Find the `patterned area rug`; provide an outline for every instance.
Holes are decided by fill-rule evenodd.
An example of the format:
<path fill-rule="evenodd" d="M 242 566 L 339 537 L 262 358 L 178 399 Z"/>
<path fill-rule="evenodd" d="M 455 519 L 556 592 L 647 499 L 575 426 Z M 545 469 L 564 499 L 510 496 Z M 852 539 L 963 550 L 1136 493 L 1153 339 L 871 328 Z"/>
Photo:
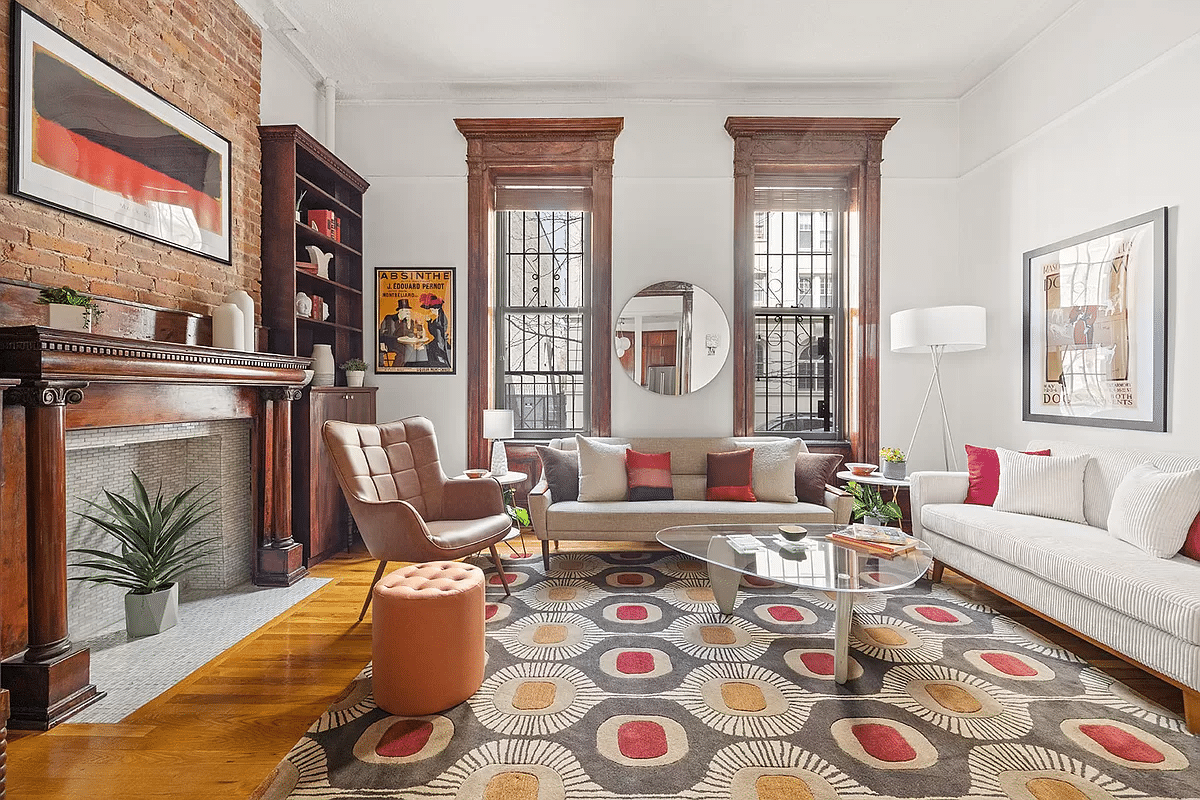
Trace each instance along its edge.
<path fill-rule="evenodd" d="M 558 554 L 545 575 L 537 558 L 511 561 L 513 598 L 489 590 L 487 668 L 484 685 L 469 701 L 440 714 L 417 718 L 389 716 L 373 704 L 369 666 L 297 744 L 257 797 L 543 799 L 706 798 L 828 800 L 835 798 L 1011 798 L 1015 800 L 1099 800 L 1200 797 L 1200 737 L 1190 736 L 1177 716 L 1140 698 L 1071 654 L 990 609 L 939 585 L 921 584 L 900 592 L 868 596 L 856 606 L 850 681 L 840 687 L 831 680 L 833 601 L 823 594 L 763 583 L 744 586 L 732 618 L 716 612 L 703 565 L 677 554 Z"/>

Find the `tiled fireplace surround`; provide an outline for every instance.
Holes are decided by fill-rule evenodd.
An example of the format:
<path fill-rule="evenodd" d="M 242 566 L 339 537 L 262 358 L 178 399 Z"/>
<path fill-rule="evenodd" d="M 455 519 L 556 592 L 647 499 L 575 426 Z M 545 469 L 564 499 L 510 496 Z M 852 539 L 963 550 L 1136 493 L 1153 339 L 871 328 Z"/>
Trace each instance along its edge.
<path fill-rule="evenodd" d="M 89 511 L 88 500 L 107 507 L 103 489 L 127 496 L 132 489 L 131 471 L 138 473 L 153 500 L 161 479 L 163 495 L 167 498 L 196 483 L 204 482 L 198 494 L 212 489 L 217 510 L 191 533 L 197 539 L 218 536 L 202 566 L 182 577 L 181 593 L 230 589 L 251 579 L 253 545 L 250 460 L 250 421 L 243 419 L 226 420 L 70 430 L 66 437 L 67 459 L 68 549 L 85 547 L 116 552 L 117 541 L 75 512 Z M 68 581 L 68 626 L 72 639 L 80 641 L 123 619 L 123 588 L 80 581 Z M 71 554 L 69 563 L 76 563 L 87 556 Z M 84 570 L 71 566 L 68 575 L 84 574 Z"/>

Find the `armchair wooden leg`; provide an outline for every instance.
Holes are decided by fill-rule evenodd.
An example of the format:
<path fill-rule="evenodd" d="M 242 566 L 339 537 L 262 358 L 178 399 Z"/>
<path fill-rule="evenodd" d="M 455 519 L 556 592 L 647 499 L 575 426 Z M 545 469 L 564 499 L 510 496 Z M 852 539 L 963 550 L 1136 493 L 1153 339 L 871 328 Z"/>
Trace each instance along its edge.
<path fill-rule="evenodd" d="M 372 599 L 373 593 L 373 588 L 382 576 L 388 562 L 386 561 L 380 561 L 379 565 L 368 589 L 366 598 L 359 616 L 358 621 L 361 622 L 365 616 Z"/>
<path fill-rule="evenodd" d="M 498 554 L 495 545 L 489 545 L 489 548 L 493 562 L 499 574 L 504 590 L 506 596 L 511 596 L 510 588 Z"/>
<path fill-rule="evenodd" d="M 542 540 L 541 545 L 544 570 L 549 573 L 550 567 L 550 540 Z"/>
<path fill-rule="evenodd" d="M 938 583 L 942 581 L 945 567 L 944 563 L 934 558 L 932 568 L 931 581 L 934 583 Z"/>

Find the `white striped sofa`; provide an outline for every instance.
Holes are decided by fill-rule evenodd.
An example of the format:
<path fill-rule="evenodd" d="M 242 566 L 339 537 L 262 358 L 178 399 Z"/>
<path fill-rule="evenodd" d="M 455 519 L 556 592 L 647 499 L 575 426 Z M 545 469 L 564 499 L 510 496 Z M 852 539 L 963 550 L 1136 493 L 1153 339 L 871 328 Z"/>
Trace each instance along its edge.
<path fill-rule="evenodd" d="M 1140 451 L 1057 441 L 1033 441 L 1026 450 L 1050 449 L 1054 456 L 1091 455 L 1085 474 L 1085 516 L 1089 525 L 998 511 L 989 506 L 963 504 L 968 488 L 967 472 L 915 472 L 911 477 L 911 502 L 915 534 L 929 543 L 935 557 L 935 581 L 945 565 L 1059 625 L 1092 640 L 1122 658 L 1159 675 L 1183 690 L 1188 729 L 1200 734 L 1200 563 L 1181 555 L 1168 559 L 1157 558 L 1107 534 L 1106 525 L 1113 494 L 1123 477 L 1136 466 L 1149 461 L 1167 472 L 1200 468 L 1200 456 Z"/>

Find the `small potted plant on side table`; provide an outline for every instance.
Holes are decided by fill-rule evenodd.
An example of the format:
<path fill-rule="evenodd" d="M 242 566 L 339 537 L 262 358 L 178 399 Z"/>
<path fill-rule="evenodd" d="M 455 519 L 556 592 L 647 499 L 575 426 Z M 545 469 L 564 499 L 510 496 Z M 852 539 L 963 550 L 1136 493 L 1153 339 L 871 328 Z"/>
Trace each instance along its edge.
<path fill-rule="evenodd" d="M 904 480 L 906 476 L 906 454 L 902 450 L 895 448 L 883 447 L 880 451 L 880 455 L 883 462 L 883 477 L 894 480 Z"/>
<path fill-rule="evenodd" d="M 346 372 L 347 384 L 348 387 L 363 387 L 367 366 L 366 362 L 361 359 L 355 358 L 347 361 L 341 364 L 341 368 Z"/>
<path fill-rule="evenodd" d="M 192 496 L 202 484 L 196 484 L 165 501 L 160 486 L 156 497 L 152 502 L 140 478 L 133 473 L 134 492 L 129 498 L 104 490 L 108 507 L 89 501 L 83 501 L 105 516 L 76 512 L 118 540 L 120 552 L 83 548 L 72 551 L 92 558 L 71 566 L 90 568 L 95 573 L 70 579 L 121 586 L 129 590 L 125 597 L 126 628 L 131 637 L 155 635 L 178 624 L 178 578 L 199 567 L 201 559 L 208 555 L 208 546 L 219 537 L 188 541 L 189 534 L 199 523 L 216 511 L 215 504 L 210 498 L 214 490 L 197 497 Z"/>
<path fill-rule="evenodd" d="M 63 285 L 62 287 L 47 287 L 42 289 L 36 302 L 48 306 L 50 327 L 67 330 L 90 331 L 94 322 L 98 320 L 103 310 L 94 298 Z"/>
<path fill-rule="evenodd" d="M 871 486 L 860 484 L 852 481 L 846 484 L 845 489 L 854 499 L 852 518 L 868 524 L 884 526 L 893 521 L 899 523 L 903 515 L 901 508 L 896 502 L 885 500 L 879 490 Z"/>

